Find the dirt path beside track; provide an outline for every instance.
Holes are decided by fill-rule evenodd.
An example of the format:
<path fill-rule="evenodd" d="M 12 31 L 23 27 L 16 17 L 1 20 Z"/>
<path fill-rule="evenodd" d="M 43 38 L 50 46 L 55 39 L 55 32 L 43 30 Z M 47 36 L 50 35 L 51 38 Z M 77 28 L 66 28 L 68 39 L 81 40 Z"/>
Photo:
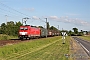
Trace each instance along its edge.
<path fill-rule="evenodd" d="M 0 40 L 0 46 L 9 45 L 10 45 L 21 42 L 21 40 Z"/>
<path fill-rule="evenodd" d="M 70 53 L 70 58 L 72 58 L 72 60 L 90 60 L 90 57 L 88 55 L 80 45 L 78 42 L 77 42 L 72 38 L 71 37 L 70 46 L 70 51 L 71 55 Z"/>

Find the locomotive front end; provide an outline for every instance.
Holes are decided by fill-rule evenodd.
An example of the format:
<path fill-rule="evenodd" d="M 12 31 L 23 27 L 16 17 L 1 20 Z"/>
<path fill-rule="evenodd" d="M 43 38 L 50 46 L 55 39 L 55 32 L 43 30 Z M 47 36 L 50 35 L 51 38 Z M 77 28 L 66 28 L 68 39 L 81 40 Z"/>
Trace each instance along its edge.
<path fill-rule="evenodd" d="M 25 39 L 27 39 L 29 34 L 29 30 L 28 32 L 29 28 L 28 26 L 21 26 L 19 32 L 19 39 L 27 38 Z"/>

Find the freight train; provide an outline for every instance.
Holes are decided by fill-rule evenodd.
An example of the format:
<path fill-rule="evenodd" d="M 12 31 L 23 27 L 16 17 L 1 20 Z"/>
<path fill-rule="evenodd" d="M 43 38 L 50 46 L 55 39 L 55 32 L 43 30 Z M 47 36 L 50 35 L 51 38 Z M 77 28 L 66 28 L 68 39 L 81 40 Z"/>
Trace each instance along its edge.
<path fill-rule="evenodd" d="M 60 35 L 60 32 L 57 30 L 47 30 L 44 28 L 33 27 L 29 25 L 24 25 L 26 26 L 20 26 L 19 33 L 19 37 L 18 35 L 19 39 L 27 39 L 38 38 L 47 37 L 45 36 L 49 37 L 52 36 L 56 36 Z"/>

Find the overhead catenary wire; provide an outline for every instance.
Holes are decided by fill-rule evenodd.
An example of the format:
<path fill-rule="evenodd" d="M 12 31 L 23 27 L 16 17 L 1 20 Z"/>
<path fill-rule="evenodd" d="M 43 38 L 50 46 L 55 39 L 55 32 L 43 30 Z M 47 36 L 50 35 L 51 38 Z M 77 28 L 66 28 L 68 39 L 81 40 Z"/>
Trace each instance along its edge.
<path fill-rule="evenodd" d="M 30 16 L 26 14 L 16 10 L 6 5 L 1 2 L 0 3 L 1 5 L 5 7 L 18 13 L 25 16 L 30 17 Z M 4 10 L 3 8 L 2 10 Z M 10 12 L 10 11 L 9 10 L 9 12 Z"/>
<path fill-rule="evenodd" d="M 16 15 L 13 17 L 18 16 L 16 17 L 24 16 L 31 18 L 30 16 L 21 12 L 19 12 L 19 11 L 12 8 L 6 5 L 1 2 L 0 1 L 0 5 L 4 7 L 2 9 L 0 6 L 0 10 L 4 11 L 3 14 L 0 15 L 4 15 L 6 18 L 6 15 L 10 17 L 11 17 L 13 16 L 11 14 Z M 17 15 L 20 14 L 22 15 L 19 16 Z M 15 13 L 17 12 L 18 14 Z M 10 16 L 10 15 L 11 15 L 12 16 Z M 22 17 L 21 18 L 22 20 Z"/>
<path fill-rule="evenodd" d="M 45 21 L 40 18 L 39 18 L 42 22 L 47 22 Z"/>
<path fill-rule="evenodd" d="M 16 14 L 8 10 L 2 8 L 0 8 L 0 10 L 2 10 L 3 13 L 2 13 L 3 15 L 9 15 L 10 16 L 9 12 L 10 13 L 16 16 L 17 16 Z M 4 11 L 4 12 L 3 11 Z M 0 13 L 1 14 L 1 13 Z"/>
<path fill-rule="evenodd" d="M 2 6 L 7 8 L 20 14 L 30 18 L 33 19 L 33 18 L 26 14 L 16 10 L 6 5 L 1 2 L 0 1 L 0 5 L 2 5 Z M 16 14 L 12 12 L 5 9 L 0 8 L 0 10 L 7 11 L 8 12 L 16 15 Z M 46 22 L 44 20 L 40 19 L 42 22 Z M 5 15 L 7 15 L 6 13 Z M 33 22 L 33 21 L 32 20 L 32 22 Z"/>
<path fill-rule="evenodd" d="M 0 4 L 1 5 L 4 7 L 10 9 L 8 10 L 0 8 L 0 10 L 7 11 L 9 13 L 10 13 L 14 14 L 16 12 L 22 15 L 30 18 L 30 19 L 34 19 L 28 15 L 17 10 L 12 8 L 13 7 L 10 7 L 3 3 L 1 1 Z M 47 22 L 45 21 L 40 18 L 38 19 L 42 22 L 46 22 L 45 23 Z M 7 14 L 6 14 L 4 15 L 9 15 Z M 11 10 L 12 10 L 12 11 L 11 12 Z M 13 13 L 13 11 L 14 11 L 14 12 Z M 15 15 L 16 15 L 17 14 L 15 14 Z M 33 21 L 32 20 L 32 22 L 33 22 Z"/>
<path fill-rule="evenodd" d="M 30 17 L 30 16 L 26 14 L 16 10 L 17 9 L 14 9 L 1 2 L 0 3 L 1 5 L 7 8 L 16 12 L 25 16 Z M 11 13 L 13 12 L 0 8 L 2 10 L 7 11 Z M 41 19 L 40 20 L 44 22 L 46 22 Z"/>

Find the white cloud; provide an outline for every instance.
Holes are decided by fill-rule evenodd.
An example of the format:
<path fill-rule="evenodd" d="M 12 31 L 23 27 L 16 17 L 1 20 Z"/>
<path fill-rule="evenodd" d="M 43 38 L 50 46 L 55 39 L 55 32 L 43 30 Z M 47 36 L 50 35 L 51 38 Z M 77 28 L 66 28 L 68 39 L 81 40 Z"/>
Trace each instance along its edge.
<path fill-rule="evenodd" d="M 50 16 L 47 18 L 52 19 L 60 19 L 56 16 Z"/>
<path fill-rule="evenodd" d="M 67 16 L 63 17 L 65 16 L 60 17 L 56 16 L 48 16 L 47 18 L 50 20 L 55 20 L 59 22 L 69 23 L 74 24 L 80 26 L 78 25 L 83 26 L 90 26 L 90 23 L 80 19 L 76 18 L 70 18 Z M 40 18 L 36 16 L 33 16 L 32 19 L 39 20 L 40 20 Z M 44 15 L 44 17 L 45 17 L 45 16 Z"/>
<path fill-rule="evenodd" d="M 76 18 L 70 18 L 67 16 L 63 17 L 65 16 L 60 17 L 60 18 L 56 16 L 51 16 L 47 18 L 50 18 L 48 19 L 55 20 L 61 22 L 74 24 L 79 25 L 86 26 L 90 26 L 90 23 L 80 19 Z"/>
<path fill-rule="evenodd" d="M 32 19 L 39 20 L 40 20 L 40 18 L 36 16 L 33 16 Z"/>

